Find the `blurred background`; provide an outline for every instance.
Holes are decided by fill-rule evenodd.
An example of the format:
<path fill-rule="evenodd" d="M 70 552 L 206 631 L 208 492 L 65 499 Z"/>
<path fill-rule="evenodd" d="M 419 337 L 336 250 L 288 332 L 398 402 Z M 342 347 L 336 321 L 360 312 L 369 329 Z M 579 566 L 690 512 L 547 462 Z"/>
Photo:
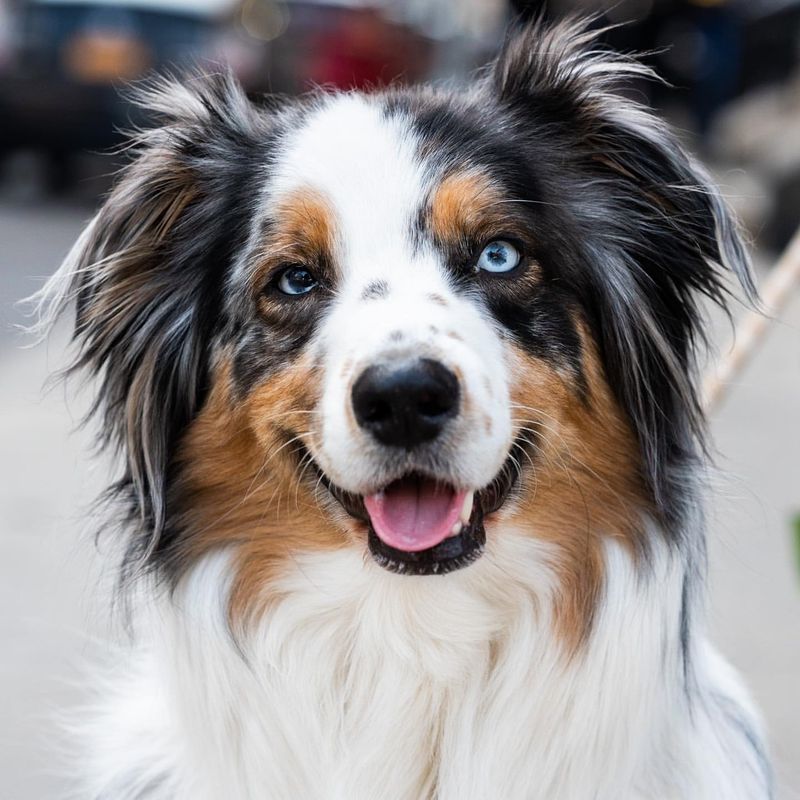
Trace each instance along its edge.
<path fill-rule="evenodd" d="M 41 390 L 47 375 L 65 363 L 66 325 L 58 329 L 47 345 L 28 351 L 13 327 L 24 321 L 14 302 L 34 291 L 62 259 L 125 158 L 119 150 L 125 128 L 145 123 L 119 90 L 156 70 L 231 68 L 256 102 L 267 93 L 296 94 L 316 85 L 344 88 L 378 86 L 395 81 L 464 81 L 494 53 L 510 20 L 544 14 L 554 19 L 575 11 L 598 12 L 597 25 L 627 23 L 605 34 L 610 46 L 640 53 L 668 81 L 629 87 L 676 125 L 687 146 L 708 163 L 752 238 L 754 257 L 762 282 L 800 221 L 800 0 L 602 0 L 533 2 L 498 0 L 327 0 L 316 2 L 258 0 L 0 0 L 0 800 L 43 800 L 66 796 L 57 729 L 59 712 L 86 696 L 80 664 L 108 652 L 113 637 L 105 594 L 109 562 L 87 536 L 86 510 L 104 481 L 109 466 L 90 457 L 90 433 L 74 429 L 87 403 L 79 393 Z M 737 378 L 713 421 L 719 468 L 710 533 L 712 567 L 709 624 L 721 648 L 743 672 L 765 714 L 778 774 L 778 800 L 800 799 L 800 449 L 800 300 L 797 290 L 751 366 Z M 714 316 L 717 345 L 726 352 L 732 329 Z"/>

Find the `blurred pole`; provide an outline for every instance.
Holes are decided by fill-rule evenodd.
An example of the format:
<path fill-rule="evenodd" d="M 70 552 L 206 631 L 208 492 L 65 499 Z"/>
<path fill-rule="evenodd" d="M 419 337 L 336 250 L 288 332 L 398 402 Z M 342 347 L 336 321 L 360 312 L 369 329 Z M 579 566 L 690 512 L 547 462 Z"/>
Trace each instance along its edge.
<path fill-rule="evenodd" d="M 792 292 L 800 282 L 800 228 L 798 228 L 791 242 L 771 272 L 761 294 L 763 310 L 749 311 L 735 331 L 734 342 L 727 354 L 712 370 L 704 382 L 703 393 L 703 405 L 707 412 L 712 412 L 720 405 L 731 385 L 731 381 L 742 371 L 751 359 L 762 341 L 770 323 L 778 317 L 785 306 Z"/>

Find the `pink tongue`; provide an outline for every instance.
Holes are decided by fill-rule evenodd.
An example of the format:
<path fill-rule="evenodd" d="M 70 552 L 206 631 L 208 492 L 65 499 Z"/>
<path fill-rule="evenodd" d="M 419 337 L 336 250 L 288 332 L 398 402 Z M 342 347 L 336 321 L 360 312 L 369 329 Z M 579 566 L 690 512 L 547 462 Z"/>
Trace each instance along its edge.
<path fill-rule="evenodd" d="M 393 482 L 381 492 L 364 497 L 365 505 L 376 533 L 383 542 L 393 548 L 409 552 L 421 551 L 435 546 L 452 534 L 452 530 L 459 518 L 467 492 L 456 492 L 450 487 L 439 485 L 429 479 L 410 477 Z"/>

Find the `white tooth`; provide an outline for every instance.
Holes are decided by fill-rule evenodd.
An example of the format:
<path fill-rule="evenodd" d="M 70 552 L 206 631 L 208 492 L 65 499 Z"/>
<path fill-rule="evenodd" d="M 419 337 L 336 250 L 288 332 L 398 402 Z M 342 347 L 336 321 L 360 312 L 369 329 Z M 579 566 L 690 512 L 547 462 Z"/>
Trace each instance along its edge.
<path fill-rule="evenodd" d="M 460 519 L 463 524 L 468 524 L 472 512 L 474 496 L 474 492 L 470 491 L 465 497 L 463 505 L 461 510 Z"/>
<path fill-rule="evenodd" d="M 450 537 L 451 536 L 457 536 L 461 531 L 462 527 L 462 523 L 459 521 L 454 524 L 454 525 L 451 531 Z"/>

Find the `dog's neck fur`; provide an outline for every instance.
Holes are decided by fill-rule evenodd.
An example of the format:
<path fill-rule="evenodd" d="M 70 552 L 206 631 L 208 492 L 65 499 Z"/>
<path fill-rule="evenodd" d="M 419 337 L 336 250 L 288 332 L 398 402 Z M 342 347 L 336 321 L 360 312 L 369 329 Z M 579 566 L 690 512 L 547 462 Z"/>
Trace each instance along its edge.
<path fill-rule="evenodd" d="M 605 548 L 608 578 L 590 637 L 581 652 L 569 655 L 553 631 L 551 594 L 555 552 L 533 539 L 505 530 L 497 549 L 460 574 L 418 579 L 387 574 L 354 550 L 299 557 L 272 588 L 263 617 L 246 631 L 232 635 L 225 600 L 231 577 L 231 554 L 222 552 L 205 558 L 150 616 L 148 653 L 119 679 L 108 711 L 116 734 L 93 742 L 94 774 L 107 782 L 95 792 L 113 789 L 112 796 L 205 800 L 260 798 L 370 798 L 460 800 L 464 798 L 756 798 L 758 765 L 754 763 L 752 794 L 742 793 L 741 774 L 733 786 L 724 766 L 732 748 L 753 759 L 744 734 L 716 725 L 721 687 L 740 703 L 739 692 L 703 641 L 687 642 L 683 607 L 685 566 L 667 548 L 653 553 L 647 568 L 656 574 L 642 581 L 628 553 L 613 543 Z M 714 671 L 715 695 L 704 688 L 708 671 Z"/>

